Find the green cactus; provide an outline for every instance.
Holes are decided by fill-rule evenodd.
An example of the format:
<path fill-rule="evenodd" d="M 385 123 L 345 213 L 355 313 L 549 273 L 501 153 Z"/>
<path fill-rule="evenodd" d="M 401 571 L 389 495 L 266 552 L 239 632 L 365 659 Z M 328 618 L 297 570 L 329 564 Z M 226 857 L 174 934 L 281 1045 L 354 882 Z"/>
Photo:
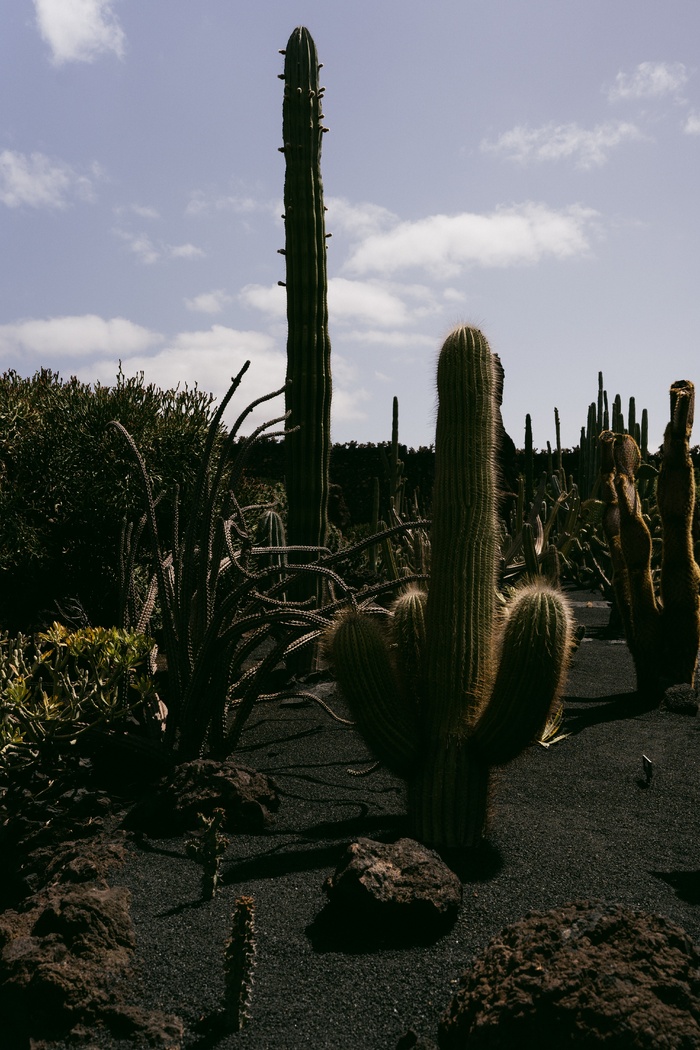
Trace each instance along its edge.
<path fill-rule="evenodd" d="M 291 34 L 284 55 L 283 147 L 286 166 L 284 192 L 286 283 L 288 332 L 286 409 L 289 413 L 289 430 L 285 437 L 286 485 L 288 500 L 287 532 L 290 545 L 325 547 L 327 537 L 330 446 L 331 370 L 328 322 L 325 220 L 320 162 L 323 127 L 322 99 L 323 88 L 319 87 L 319 66 L 315 44 L 307 29 L 298 26 Z"/>
<path fill-rule="evenodd" d="M 564 598 L 542 580 L 519 589 L 507 615 L 500 614 L 497 596 L 498 538 L 496 504 L 494 364 L 492 354 L 480 330 L 460 326 L 449 335 L 439 356 L 436 464 L 431 535 L 432 565 L 427 598 L 410 591 L 397 602 L 387 633 L 371 615 L 354 609 L 344 613 L 328 642 L 338 681 L 350 705 L 359 728 L 378 757 L 407 780 L 412 835 L 442 850 L 477 845 L 485 829 L 490 767 L 509 761 L 533 740 L 544 724 L 562 685 L 571 645 L 571 618 Z"/>
<path fill-rule="evenodd" d="M 605 509 L 603 524 L 613 567 L 613 586 L 626 637 L 635 665 L 639 693 L 659 697 L 666 686 L 683 683 L 694 684 L 700 636 L 700 571 L 694 557 L 692 523 L 695 504 L 695 479 L 689 448 L 694 406 L 694 385 L 688 381 L 679 381 L 670 386 L 671 417 L 664 436 L 662 463 L 657 483 L 657 500 L 663 535 L 659 595 L 655 591 L 652 569 L 652 537 L 644 515 L 635 480 L 643 457 L 632 435 L 605 431 L 601 435 L 601 486 Z"/>

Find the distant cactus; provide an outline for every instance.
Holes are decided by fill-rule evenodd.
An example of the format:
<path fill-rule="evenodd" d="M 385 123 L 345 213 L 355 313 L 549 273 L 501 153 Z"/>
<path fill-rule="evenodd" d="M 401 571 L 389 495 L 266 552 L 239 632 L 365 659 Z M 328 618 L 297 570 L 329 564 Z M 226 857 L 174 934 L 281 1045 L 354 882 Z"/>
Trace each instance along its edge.
<path fill-rule="evenodd" d="M 694 557 L 692 526 L 695 503 L 695 478 L 689 450 L 689 439 L 693 423 L 694 387 L 690 381 L 677 381 L 670 389 L 671 413 L 664 437 L 661 469 L 657 482 L 657 503 L 662 525 L 663 541 L 659 596 L 655 592 L 651 566 L 652 537 L 644 517 L 635 479 L 643 457 L 632 435 L 605 431 L 601 436 L 601 487 L 605 508 L 603 523 L 613 567 L 613 585 L 627 640 L 635 665 L 638 689 L 641 693 L 659 696 L 666 687 L 680 683 L 694 684 L 700 636 L 700 571 Z"/>
<path fill-rule="evenodd" d="M 495 443 L 495 381 L 493 356 L 481 331 L 461 326 L 449 335 L 439 356 L 435 486 L 433 493 L 431 577 L 427 596 L 411 591 L 398 601 L 387 633 L 369 614 L 351 609 L 337 622 L 328 644 L 339 683 L 347 698 L 359 728 L 378 757 L 407 780 L 412 833 L 423 842 L 446 849 L 476 845 L 484 833 L 490 766 L 510 761 L 539 734 L 563 683 L 571 644 L 571 617 L 561 594 L 542 581 L 519 588 L 507 616 L 500 615 L 497 603 L 497 538 Z"/>

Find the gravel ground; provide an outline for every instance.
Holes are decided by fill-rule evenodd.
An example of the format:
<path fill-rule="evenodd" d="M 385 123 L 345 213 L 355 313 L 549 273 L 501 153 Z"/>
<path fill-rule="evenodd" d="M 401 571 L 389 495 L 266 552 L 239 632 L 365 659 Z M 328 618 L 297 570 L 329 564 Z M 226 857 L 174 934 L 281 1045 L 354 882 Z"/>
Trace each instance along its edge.
<path fill-rule="evenodd" d="M 582 898 L 606 899 L 659 913 L 678 923 L 700 944 L 700 842 L 696 824 L 700 798 L 698 718 L 656 710 L 642 712 L 635 705 L 633 668 L 625 645 L 603 637 L 609 611 L 598 595 L 574 593 L 576 618 L 587 626 L 587 635 L 574 657 L 565 694 L 565 739 L 547 748 L 535 744 L 494 779 L 488 849 L 464 876 L 464 903 L 454 928 L 431 946 L 347 952 L 319 942 L 310 929 L 324 906 L 323 884 L 349 841 L 359 836 L 392 839 L 404 832 L 402 785 L 380 769 L 364 777 L 350 774 L 371 764 L 367 749 L 352 730 L 332 720 L 319 705 L 260 705 L 248 725 L 238 758 L 276 780 L 283 800 L 274 825 L 266 835 L 231 837 L 224 864 L 224 885 L 213 901 L 201 901 L 199 866 L 185 856 L 183 839 L 150 839 L 130 849 L 128 862 L 109 879 L 130 889 L 137 944 L 130 994 L 135 1004 L 181 1016 L 185 1024 L 184 1047 L 290 1050 L 302 1047 L 390 1050 L 407 1028 L 434 1039 L 438 1022 L 470 961 L 501 928 L 529 912 Z M 219 1008 L 223 989 L 222 958 L 234 900 L 244 894 L 256 901 L 257 963 L 249 1021 L 240 1033 L 219 1038 L 198 1034 L 197 1023 Z M 341 715 L 344 709 L 330 682 L 320 690 Z M 91 1046 L 117 1049 L 135 1045 L 97 1037 Z M 642 754 L 653 761 L 653 776 L 649 785 L 643 773 Z"/>

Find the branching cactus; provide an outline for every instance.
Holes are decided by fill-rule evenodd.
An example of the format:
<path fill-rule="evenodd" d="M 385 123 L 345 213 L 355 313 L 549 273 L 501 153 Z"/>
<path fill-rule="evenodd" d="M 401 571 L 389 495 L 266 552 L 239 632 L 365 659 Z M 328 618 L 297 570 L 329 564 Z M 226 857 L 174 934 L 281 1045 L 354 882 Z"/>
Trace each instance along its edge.
<path fill-rule="evenodd" d="M 386 630 L 376 618 L 358 609 L 349 610 L 338 621 L 328 643 L 338 682 L 350 705 L 359 729 L 378 758 L 407 781 L 412 835 L 441 850 L 476 846 L 485 832 L 490 767 L 511 761 L 538 735 L 562 687 L 571 647 L 572 620 L 564 596 L 543 581 L 521 586 L 504 615 L 497 598 L 498 532 L 496 505 L 494 360 L 483 334 L 475 329 L 460 326 L 449 335 L 439 356 L 435 483 L 433 493 L 431 577 L 427 594 L 410 588 L 396 603 Z"/>
<path fill-rule="evenodd" d="M 651 567 L 652 538 L 643 514 L 635 477 L 641 462 L 641 452 L 631 435 L 604 431 L 601 435 L 601 491 L 606 505 L 603 522 L 613 567 L 613 585 L 627 640 L 635 664 L 638 692 L 660 697 L 666 687 L 678 684 L 695 684 L 696 665 L 700 643 L 700 571 L 694 557 L 692 526 L 695 503 L 695 481 L 689 446 L 694 407 L 694 385 L 688 381 L 677 381 L 670 389 L 670 420 L 665 431 L 661 469 L 657 483 L 657 503 L 662 525 L 663 545 L 659 595 L 655 591 Z"/>
<path fill-rule="evenodd" d="M 319 65 L 315 44 L 307 29 L 298 26 L 291 35 L 284 53 L 283 147 L 286 165 L 284 190 L 287 317 L 288 322 L 286 407 L 290 414 L 290 427 L 285 437 L 286 483 L 288 502 L 287 530 L 290 544 L 322 547 L 326 544 L 330 449 L 331 370 L 328 325 L 325 215 L 320 163 L 323 126 L 322 100 L 323 90 L 319 85 Z"/>

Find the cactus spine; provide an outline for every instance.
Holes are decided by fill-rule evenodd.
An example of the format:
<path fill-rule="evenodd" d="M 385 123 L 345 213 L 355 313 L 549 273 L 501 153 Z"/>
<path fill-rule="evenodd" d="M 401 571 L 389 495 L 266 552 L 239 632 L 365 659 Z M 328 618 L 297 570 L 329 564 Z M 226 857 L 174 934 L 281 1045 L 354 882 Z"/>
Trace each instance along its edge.
<path fill-rule="evenodd" d="M 289 428 L 297 428 L 285 436 L 286 482 L 288 501 L 287 533 L 290 544 L 323 547 L 327 537 L 330 443 L 331 371 L 328 326 L 325 216 L 320 162 L 323 127 L 322 99 L 323 88 L 319 87 L 319 66 L 315 44 L 307 29 L 299 26 L 291 33 L 284 55 L 283 148 L 286 165 L 284 199 L 287 317 L 288 323 L 286 408 L 289 413 Z"/>
<path fill-rule="evenodd" d="M 665 431 L 661 469 L 657 483 L 657 502 L 662 524 L 663 537 L 660 594 L 657 599 L 651 569 L 652 538 L 643 515 L 635 477 L 643 457 L 632 435 L 604 431 L 601 437 L 601 489 L 606 506 L 603 523 L 613 565 L 613 584 L 629 647 L 634 660 L 639 693 L 658 697 L 666 686 L 683 683 L 694 684 L 700 636 L 700 571 L 694 557 L 692 523 L 695 504 L 695 479 L 689 448 L 694 406 L 694 385 L 688 381 L 677 381 L 670 388 L 670 421 Z"/>
<path fill-rule="evenodd" d="M 563 682 L 571 643 L 571 618 L 562 595 L 540 581 L 520 589 L 505 622 L 497 611 L 497 531 L 495 447 L 496 385 L 493 356 L 480 330 L 460 326 L 449 335 L 439 356 L 435 486 L 433 492 L 431 577 L 427 597 L 419 600 L 414 591 L 401 598 L 391 619 L 389 639 L 370 616 L 354 610 L 342 617 L 329 643 L 338 679 L 362 733 L 379 758 L 407 780 L 412 834 L 423 842 L 445 849 L 476 845 L 484 832 L 490 766 L 508 761 L 529 744 L 543 724 Z"/>

